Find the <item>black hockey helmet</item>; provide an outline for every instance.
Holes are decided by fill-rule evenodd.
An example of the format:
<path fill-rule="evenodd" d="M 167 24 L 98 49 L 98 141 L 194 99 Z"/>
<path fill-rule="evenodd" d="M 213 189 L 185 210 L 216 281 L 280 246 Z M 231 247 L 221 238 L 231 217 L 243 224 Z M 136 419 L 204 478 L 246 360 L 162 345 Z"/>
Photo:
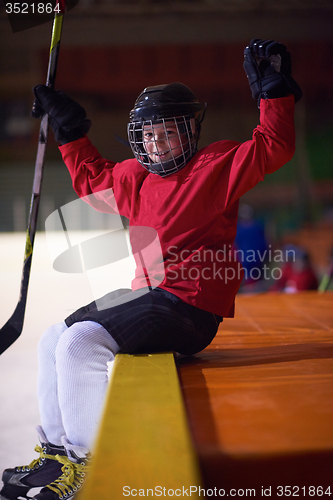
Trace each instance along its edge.
<path fill-rule="evenodd" d="M 142 166 L 152 173 L 165 176 L 175 172 L 184 167 L 197 151 L 197 144 L 199 137 L 201 125 L 204 115 L 201 104 L 190 89 L 182 83 L 172 83 L 168 84 L 148 87 L 144 89 L 137 99 L 133 108 L 130 113 L 130 121 L 128 125 L 128 139 L 135 157 Z M 167 136 L 166 127 L 172 123 L 177 131 L 181 150 L 176 153 L 170 148 L 172 158 L 165 161 L 160 158 L 158 162 L 154 162 L 148 155 L 146 150 L 143 133 L 144 127 L 149 127 L 154 133 L 154 127 L 164 127 L 166 137 Z M 151 139 L 155 142 L 156 149 L 157 145 L 155 139 Z"/>

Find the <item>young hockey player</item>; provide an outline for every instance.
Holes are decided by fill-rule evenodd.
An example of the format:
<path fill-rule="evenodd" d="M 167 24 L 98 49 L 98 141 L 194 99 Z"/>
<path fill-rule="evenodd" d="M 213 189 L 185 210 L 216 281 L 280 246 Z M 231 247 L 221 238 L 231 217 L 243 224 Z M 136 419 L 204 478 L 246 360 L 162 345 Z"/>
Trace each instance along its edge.
<path fill-rule="evenodd" d="M 38 429 L 41 445 L 36 449 L 41 455 L 28 466 L 6 469 L 3 474 L 2 498 L 11 500 L 24 495 L 34 486 L 43 487 L 34 500 L 72 499 L 83 480 L 107 385 L 107 364 L 119 351 L 128 353 L 172 351 L 187 355 L 199 352 L 211 343 L 223 317 L 233 317 L 235 295 L 242 279 L 238 264 L 229 251 L 235 239 L 239 198 L 270 173 L 282 167 L 294 155 L 294 104 L 301 96 L 301 91 L 291 76 L 290 56 L 285 46 L 277 42 L 255 39 L 245 49 L 244 66 L 254 98 L 260 104 L 260 124 L 255 129 L 251 140 L 241 143 L 226 140 L 214 143 L 198 151 L 197 146 L 204 109 L 190 89 L 179 83 L 149 87 L 140 94 L 130 114 L 127 137 L 135 157 L 117 164 L 103 159 L 86 136 L 90 124 L 82 107 L 64 94 L 41 85 L 35 88 L 36 103 L 33 111 L 36 117 L 47 113 L 65 163 L 71 175 L 74 188 L 80 197 L 94 194 L 99 210 L 118 212 L 129 219 L 130 229 L 147 226 L 157 231 L 163 255 L 163 274 L 159 265 L 154 269 L 154 255 L 150 255 L 149 282 L 145 268 L 139 261 L 131 291 L 112 292 L 102 299 L 83 307 L 69 316 L 65 321 L 49 328 L 39 342 L 38 398 L 40 407 L 41 425 Z M 133 238 L 133 254 L 139 243 Z"/>

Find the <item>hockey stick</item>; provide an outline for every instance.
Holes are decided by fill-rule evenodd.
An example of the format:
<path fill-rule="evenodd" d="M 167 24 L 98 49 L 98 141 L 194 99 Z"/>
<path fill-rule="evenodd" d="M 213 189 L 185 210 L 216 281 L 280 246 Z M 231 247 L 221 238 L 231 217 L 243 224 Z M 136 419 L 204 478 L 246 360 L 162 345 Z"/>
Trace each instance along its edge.
<path fill-rule="evenodd" d="M 320 283 L 318 290 L 320 293 L 324 293 L 328 289 L 331 282 L 333 278 L 333 256 L 332 258 L 327 271 L 323 277 Z"/>
<path fill-rule="evenodd" d="M 4 326 L 0 329 L 0 354 L 2 354 L 11 344 L 15 342 L 22 332 L 24 320 L 32 259 L 33 248 L 36 230 L 41 189 L 49 125 L 48 120 L 48 115 L 45 114 L 41 122 L 39 133 L 39 138 L 35 166 L 32 194 L 26 237 L 25 253 L 21 281 L 20 296 L 16 307 L 11 317 Z M 55 7 L 50 50 L 46 83 L 48 87 L 53 88 L 55 81 L 62 29 L 63 19 L 65 11 L 65 0 L 57 0 Z"/>

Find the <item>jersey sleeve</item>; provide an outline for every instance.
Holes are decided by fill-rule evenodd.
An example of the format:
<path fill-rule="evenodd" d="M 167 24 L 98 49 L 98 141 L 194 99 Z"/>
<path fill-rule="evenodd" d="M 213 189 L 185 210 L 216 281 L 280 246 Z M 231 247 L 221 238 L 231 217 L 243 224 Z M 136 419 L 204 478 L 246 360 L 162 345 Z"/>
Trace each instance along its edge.
<path fill-rule="evenodd" d="M 127 217 L 129 216 L 130 208 L 130 199 L 127 193 L 129 180 L 123 172 L 121 165 L 103 158 L 87 137 L 82 138 L 59 147 L 64 162 L 68 169 L 72 179 L 73 188 L 80 198 L 88 197 L 85 200 L 97 210 L 110 213 L 119 213 Z"/>
<path fill-rule="evenodd" d="M 224 164 L 215 187 L 222 190 L 220 197 L 216 192 L 216 198 L 224 208 L 231 205 L 257 184 L 264 179 L 265 175 L 275 172 L 293 158 L 295 150 L 294 107 L 294 96 L 289 96 L 284 98 L 261 100 L 260 109 L 260 123 L 253 131 L 252 139 L 243 143 L 235 143 L 224 159 Z"/>

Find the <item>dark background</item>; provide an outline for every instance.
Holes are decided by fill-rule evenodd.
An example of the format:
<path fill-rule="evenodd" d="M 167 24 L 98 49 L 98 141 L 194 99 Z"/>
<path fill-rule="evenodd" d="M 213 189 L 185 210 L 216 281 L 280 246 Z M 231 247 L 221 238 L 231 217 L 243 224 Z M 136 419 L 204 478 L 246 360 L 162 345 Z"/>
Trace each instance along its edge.
<path fill-rule="evenodd" d="M 244 46 L 253 38 L 271 38 L 286 44 L 292 55 L 294 77 L 305 93 L 296 110 L 297 150 L 294 159 L 278 172 L 270 176 L 242 199 L 254 208 L 256 217 L 264 221 L 269 239 L 276 245 L 286 241 L 296 241 L 300 233 L 310 231 L 307 243 L 320 273 L 325 269 L 331 251 L 333 215 L 333 0 L 195 0 L 189 1 L 127 0 L 115 1 L 82 0 L 65 16 L 56 87 L 67 92 L 84 106 L 93 124 L 89 136 L 104 157 L 118 161 L 131 156 L 131 151 L 116 139 L 115 135 L 125 138 L 128 114 L 137 96 L 145 86 L 180 80 L 191 88 L 200 100 L 209 103 L 199 146 L 221 139 L 248 140 L 260 114 L 250 92 L 242 66 Z M 1 5 L 0 23 L 0 231 L 25 230 L 30 198 L 39 124 L 29 116 L 33 99 L 31 90 L 34 85 L 45 82 L 52 22 L 14 33 Z M 57 207 L 75 198 L 70 180 L 52 136 L 50 136 L 44 182 L 39 226 L 42 230 L 45 218 Z"/>

